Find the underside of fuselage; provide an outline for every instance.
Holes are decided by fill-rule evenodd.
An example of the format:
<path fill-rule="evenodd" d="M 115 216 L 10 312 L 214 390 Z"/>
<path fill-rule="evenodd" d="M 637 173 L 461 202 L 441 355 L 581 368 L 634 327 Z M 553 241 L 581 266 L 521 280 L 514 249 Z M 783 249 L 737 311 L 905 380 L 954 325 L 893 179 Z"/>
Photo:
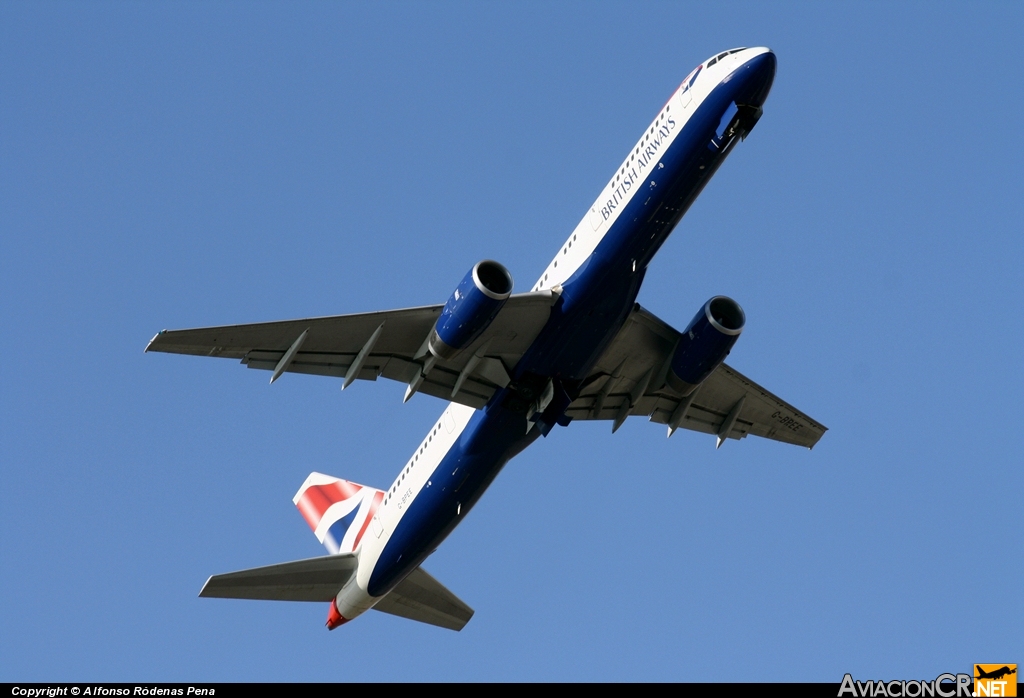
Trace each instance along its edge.
<path fill-rule="evenodd" d="M 512 383 L 495 393 L 486 406 L 474 414 L 456 442 L 403 513 L 376 562 L 366 590 L 373 597 L 383 596 L 431 553 L 467 513 L 509 460 L 557 424 L 568 425 L 564 410 L 580 393 L 582 382 L 622 326 L 634 305 L 648 264 L 739 139 L 754 126 L 775 75 L 775 56 L 769 51 L 747 60 L 709 92 L 687 118 L 588 258 L 556 290 L 558 296 L 544 329 L 511 373 Z M 536 412 L 537 401 L 548 390 L 543 411 Z"/>

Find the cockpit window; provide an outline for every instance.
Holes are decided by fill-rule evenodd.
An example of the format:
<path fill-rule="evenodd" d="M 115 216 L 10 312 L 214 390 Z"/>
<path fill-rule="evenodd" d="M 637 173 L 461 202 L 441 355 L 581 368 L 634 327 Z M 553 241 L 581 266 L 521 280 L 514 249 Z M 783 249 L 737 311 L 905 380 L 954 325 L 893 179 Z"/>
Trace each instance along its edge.
<path fill-rule="evenodd" d="M 682 88 L 682 93 L 684 93 L 691 88 L 703 67 L 703 64 L 697 67 L 692 73 L 685 78 L 681 86 Z"/>
<path fill-rule="evenodd" d="M 714 65 L 722 59 L 727 56 L 741 51 L 746 50 L 746 47 L 742 47 L 734 49 L 722 53 L 708 61 L 707 66 L 709 68 Z"/>

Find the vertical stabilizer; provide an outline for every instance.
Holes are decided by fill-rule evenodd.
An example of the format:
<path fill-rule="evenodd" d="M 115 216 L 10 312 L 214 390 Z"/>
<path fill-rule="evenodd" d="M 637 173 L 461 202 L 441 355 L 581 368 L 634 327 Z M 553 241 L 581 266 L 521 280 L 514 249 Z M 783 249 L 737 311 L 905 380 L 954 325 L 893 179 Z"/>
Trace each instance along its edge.
<path fill-rule="evenodd" d="M 383 491 L 315 472 L 310 474 L 292 500 L 316 536 L 331 554 L 354 552 L 368 529 L 371 521 L 384 495 Z"/>

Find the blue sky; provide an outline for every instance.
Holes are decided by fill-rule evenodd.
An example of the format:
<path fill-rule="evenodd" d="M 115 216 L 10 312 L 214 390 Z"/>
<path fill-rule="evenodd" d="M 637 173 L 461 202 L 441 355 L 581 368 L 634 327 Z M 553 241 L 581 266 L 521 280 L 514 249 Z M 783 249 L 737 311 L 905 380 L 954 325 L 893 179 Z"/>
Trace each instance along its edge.
<path fill-rule="evenodd" d="M 58 4 L 0 3 L 0 427 L 0 680 L 811 680 L 927 678 L 982 662 L 1023 662 L 1021 576 L 1023 262 L 1021 8 L 1017 3 L 704 4 Z M 715 449 L 713 438 L 631 420 L 613 436 L 606 422 L 560 428 L 511 462 L 468 518 L 424 566 L 477 610 L 458 635 L 373 612 L 332 633 L 323 629 L 327 606 L 197 599 L 208 574 L 316 555 L 322 550 L 289 500 L 311 470 L 386 487 L 443 407 L 426 395 L 401 404 L 404 386 L 383 381 L 340 392 L 338 380 L 289 375 L 274 385 L 232 361 L 142 353 L 157 330 L 347 313 L 443 302 L 476 260 L 498 258 L 527 290 L 679 80 L 710 54 L 740 45 L 769 45 L 780 60 L 776 82 L 757 129 L 736 149 L 655 259 L 638 300 L 678 328 L 713 294 L 727 294 L 743 304 L 749 323 L 729 363 L 831 428 L 813 452 L 751 438 Z"/>

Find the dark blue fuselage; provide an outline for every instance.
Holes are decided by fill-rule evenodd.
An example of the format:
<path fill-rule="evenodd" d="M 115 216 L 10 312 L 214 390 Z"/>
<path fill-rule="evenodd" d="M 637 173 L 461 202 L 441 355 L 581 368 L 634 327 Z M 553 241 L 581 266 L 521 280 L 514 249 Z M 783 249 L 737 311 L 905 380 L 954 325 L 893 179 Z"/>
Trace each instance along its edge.
<path fill-rule="evenodd" d="M 557 423 L 565 423 L 564 412 L 583 380 L 620 329 L 633 307 L 648 264 L 738 139 L 738 135 L 723 135 L 726 124 L 739 107 L 759 113 L 775 75 L 776 57 L 768 51 L 749 60 L 720 82 L 690 115 L 672 141 L 592 253 L 565 282 L 543 330 L 512 372 L 512 384 L 496 393 L 484 408 L 475 412 L 458 439 L 404 513 L 373 569 L 368 586 L 369 595 L 382 596 L 417 566 L 444 540 L 509 460 Z M 556 386 L 555 396 L 541 415 L 535 414 L 531 406 L 550 381 Z"/>

